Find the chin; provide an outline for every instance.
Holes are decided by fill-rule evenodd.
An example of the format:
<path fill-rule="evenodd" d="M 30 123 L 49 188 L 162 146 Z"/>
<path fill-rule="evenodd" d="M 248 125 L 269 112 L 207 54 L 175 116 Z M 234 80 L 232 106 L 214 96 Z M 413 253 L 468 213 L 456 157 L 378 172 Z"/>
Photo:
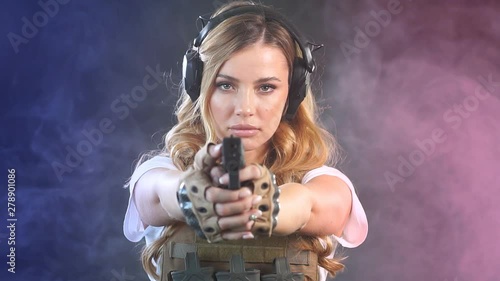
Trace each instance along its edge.
<path fill-rule="evenodd" d="M 242 143 L 245 151 L 250 151 L 256 149 L 258 147 L 253 139 L 249 138 L 242 138 Z"/>

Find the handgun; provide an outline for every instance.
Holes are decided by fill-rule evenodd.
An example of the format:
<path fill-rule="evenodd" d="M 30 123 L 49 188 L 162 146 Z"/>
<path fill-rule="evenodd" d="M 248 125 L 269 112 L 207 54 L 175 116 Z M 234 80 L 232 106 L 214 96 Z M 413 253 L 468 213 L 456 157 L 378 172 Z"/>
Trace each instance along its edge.
<path fill-rule="evenodd" d="M 223 139 L 222 144 L 222 164 L 224 169 L 229 175 L 229 183 L 227 188 L 233 190 L 240 189 L 241 185 L 239 178 L 239 170 L 245 166 L 244 153 L 242 143 L 240 138 L 231 136 Z"/>

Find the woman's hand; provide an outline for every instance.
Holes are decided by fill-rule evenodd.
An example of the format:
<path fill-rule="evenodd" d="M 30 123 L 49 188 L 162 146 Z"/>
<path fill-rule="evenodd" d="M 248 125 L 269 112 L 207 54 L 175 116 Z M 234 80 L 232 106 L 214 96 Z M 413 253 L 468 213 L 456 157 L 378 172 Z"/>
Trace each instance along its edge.
<path fill-rule="evenodd" d="M 230 190 L 221 188 L 227 175 L 223 175 L 223 168 L 216 164 L 221 157 L 221 145 L 207 144 L 196 153 L 193 165 L 181 174 L 180 181 L 180 187 L 177 193 L 177 197 L 181 211 L 185 217 L 186 221 L 195 231 L 200 237 L 204 237 L 210 242 L 215 242 L 225 239 L 249 239 L 253 238 L 251 231 L 254 222 L 261 214 L 261 211 L 252 209 L 253 204 L 260 200 L 259 196 L 252 195 L 252 191 L 247 187 L 243 187 L 237 190 Z M 252 178 L 251 168 L 245 168 L 241 170 L 242 177 L 239 179 L 243 180 Z"/>
<path fill-rule="evenodd" d="M 251 231 L 256 219 L 263 215 L 260 210 L 252 209 L 252 206 L 258 203 L 262 200 L 261 196 L 253 194 L 249 187 L 242 186 L 242 188 L 235 190 L 230 190 L 217 187 L 211 187 L 206 190 L 205 196 L 208 201 L 214 203 L 215 208 L 215 212 L 218 217 L 218 223 L 221 229 L 223 238 L 228 240 L 245 239 L 252 239 L 254 236 Z M 261 175 L 260 169 L 254 165 L 248 165 L 239 171 L 240 181 L 242 182 L 259 178 Z M 213 182 L 217 182 L 223 185 L 229 184 L 229 175 L 223 172 L 222 167 L 213 167 L 211 170 L 211 175 Z M 218 156 L 215 150 L 213 156 Z M 219 145 L 219 147 L 213 150 L 221 149 Z"/>
<path fill-rule="evenodd" d="M 232 190 L 221 187 L 229 184 L 229 175 L 223 170 L 222 166 L 216 164 L 221 157 L 221 145 L 209 145 L 204 147 L 196 154 L 193 166 L 183 173 L 181 177 L 181 186 L 177 194 L 180 207 L 186 218 L 187 223 L 192 226 L 199 236 L 206 237 L 208 241 L 215 242 L 224 239 L 230 240 L 254 238 L 254 234 L 269 236 L 276 225 L 279 208 L 278 200 L 279 190 L 275 183 L 274 176 L 267 168 L 257 165 L 249 165 L 239 170 L 239 179 L 242 184 L 241 188 L 237 190 Z M 250 186 L 245 186 L 246 182 Z"/>

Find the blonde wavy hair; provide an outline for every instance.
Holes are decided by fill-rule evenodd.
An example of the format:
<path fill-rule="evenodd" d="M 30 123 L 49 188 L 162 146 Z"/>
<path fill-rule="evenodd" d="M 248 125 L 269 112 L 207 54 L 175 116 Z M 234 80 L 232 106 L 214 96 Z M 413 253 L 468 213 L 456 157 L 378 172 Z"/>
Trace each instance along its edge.
<path fill-rule="evenodd" d="M 165 135 L 165 146 L 159 154 L 170 157 L 177 168 L 183 171 L 192 165 L 195 153 L 208 142 L 220 142 L 215 132 L 214 123 L 209 106 L 209 101 L 214 90 L 215 78 L 223 63 L 235 53 L 253 44 L 259 42 L 282 49 L 291 71 L 294 58 L 302 55 L 299 48 L 285 28 L 277 21 L 267 20 L 263 15 L 253 14 L 242 14 L 226 19 L 210 32 L 199 48 L 204 67 L 201 86 L 200 97 L 193 103 L 183 88 L 177 106 L 176 115 L 179 122 Z M 339 147 L 334 137 L 321 127 L 314 97 L 308 85 L 306 97 L 299 107 L 295 117 L 290 121 L 282 121 L 270 141 L 270 148 L 263 163 L 275 174 L 279 185 L 289 182 L 300 182 L 307 171 L 320 167 L 325 164 L 334 165 L 339 158 Z M 321 237 L 303 236 L 300 248 L 318 253 L 318 263 L 333 276 L 345 267 L 341 262 L 342 258 L 327 258 L 337 246 L 329 236 Z M 154 262 L 159 260 L 163 247 L 179 224 L 177 223 L 164 228 L 161 238 L 144 248 L 141 256 L 143 267 L 150 276 L 159 279 Z M 212 17 L 226 10 L 243 5 L 262 5 L 247 1 L 233 1 L 217 10 Z"/>

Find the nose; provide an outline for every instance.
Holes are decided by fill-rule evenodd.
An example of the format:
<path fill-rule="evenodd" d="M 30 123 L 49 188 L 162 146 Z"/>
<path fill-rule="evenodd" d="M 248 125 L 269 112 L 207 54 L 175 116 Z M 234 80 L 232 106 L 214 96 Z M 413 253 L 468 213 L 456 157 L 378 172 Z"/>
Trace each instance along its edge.
<path fill-rule="evenodd" d="M 238 92 L 235 96 L 235 112 L 237 116 L 243 117 L 247 117 L 252 116 L 255 114 L 255 110 L 256 102 L 252 88 L 248 88 L 244 89 L 240 88 Z"/>

